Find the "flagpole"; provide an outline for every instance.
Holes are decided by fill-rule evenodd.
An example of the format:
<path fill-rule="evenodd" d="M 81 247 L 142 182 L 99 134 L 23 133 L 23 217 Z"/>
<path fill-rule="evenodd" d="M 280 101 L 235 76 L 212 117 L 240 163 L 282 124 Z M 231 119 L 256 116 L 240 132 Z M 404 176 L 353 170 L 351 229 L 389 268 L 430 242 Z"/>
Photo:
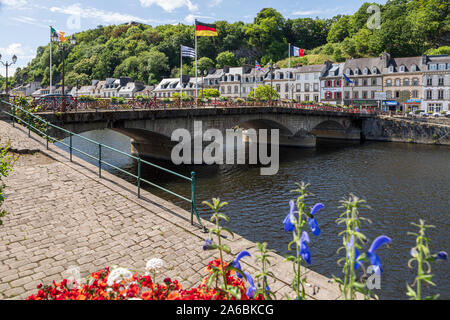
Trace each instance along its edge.
<path fill-rule="evenodd" d="M 52 26 L 50 26 L 50 94 L 52 94 L 52 33 L 51 29 L 52 31 Z"/>
<path fill-rule="evenodd" d="M 289 44 L 288 52 L 289 50 L 289 68 L 291 68 L 291 51 L 290 47 L 291 49 L 291 45 L 289 42 L 288 46 Z"/>
<path fill-rule="evenodd" d="M 257 75 L 256 60 L 255 61 L 254 76 L 254 97 L 252 98 L 256 99 L 256 95 L 257 83 Z"/>
<path fill-rule="evenodd" d="M 180 89 L 180 105 L 182 109 L 183 99 L 182 101 L 183 87 L 183 65 L 182 60 L 183 54 L 182 56 L 183 51 L 182 50 L 182 46 L 180 46 Z"/>

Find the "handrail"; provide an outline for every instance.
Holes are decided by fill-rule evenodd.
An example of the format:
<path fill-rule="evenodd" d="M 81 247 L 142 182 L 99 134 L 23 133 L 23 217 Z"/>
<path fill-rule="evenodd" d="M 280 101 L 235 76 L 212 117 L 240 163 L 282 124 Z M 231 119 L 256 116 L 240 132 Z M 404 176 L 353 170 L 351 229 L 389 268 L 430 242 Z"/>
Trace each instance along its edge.
<path fill-rule="evenodd" d="M 191 172 L 191 178 L 162 167 L 140 158 L 90 139 L 53 124 L 21 107 L 1 99 L 0 102 L 10 106 L 10 112 L 4 110 L 0 110 L 11 117 L 13 128 L 16 122 L 19 124 L 25 124 L 28 129 L 28 135 L 31 135 L 31 128 L 35 132 L 45 136 L 47 143 L 47 151 L 49 148 L 49 142 L 54 142 L 58 141 L 64 146 L 69 148 L 70 156 L 70 161 L 73 162 L 73 151 L 78 152 L 98 162 L 99 173 L 99 177 L 102 178 L 102 166 L 104 165 L 115 169 L 133 178 L 137 179 L 138 198 L 141 198 L 141 194 L 142 182 L 156 188 L 187 202 L 191 203 L 191 223 L 193 226 L 194 220 L 194 213 L 200 225 L 206 232 L 207 229 L 203 224 L 198 213 L 196 202 L 196 176 L 195 172 Z M 142 164 L 148 165 L 155 168 L 190 182 L 191 186 L 191 197 L 188 198 L 154 183 L 142 178 Z M 136 175 L 112 164 L 102 159 L 102 147 L 109 150 L 128 157 L 138 162 L 138 174 Z M 73 146 L 73 137 L 77 137 L 83 140 L 98 146 L 98 156 L 92 155 Z M 69 144 L 60 141 L 49 134 L 49 128 L 59 130 L 70 136 Z M 45 132 L 38 128 L 39 123 L 37 124 L 31 122 L 31 118 L 35 119 L 45 126 Z M 18 109 L 27 115 L 27 119 L 23 119 L 16 113 Z"/>

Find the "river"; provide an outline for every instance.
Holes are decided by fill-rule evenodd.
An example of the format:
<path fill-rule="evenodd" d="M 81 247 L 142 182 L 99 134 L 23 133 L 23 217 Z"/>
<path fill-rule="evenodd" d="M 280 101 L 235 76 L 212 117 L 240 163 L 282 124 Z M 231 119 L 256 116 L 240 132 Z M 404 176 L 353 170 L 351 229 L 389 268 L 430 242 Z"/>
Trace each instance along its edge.
<path fill-rule="evenodd" d="M 344 228 L 334 222 L 343 211 L 338 202 L 352 193 L 366 200 L 371 209 L 361 209 L 361 215 L 372 220 L 372 224 L 363 223 L 362 230 L 372 242 L 378 235 L 387 235 L 393 239 L 392 244 L 378 251 L 384 270 L 380 290 L 375 290 L 381 299 L 409 299 L 405 294 L 407 283 L 412 284 L 415 274 L 407 268 L 411 249 L 415 244 L 415 239 L 406 233 L 418 231 L 410 222 L 418 223 L 420 218 L 437 227 L 428 231 L 428 236 L 432 239 L 431 252 L 449 251 L 450 148 L 443 146 L 369 142 L 363 144 L 326 142 L 313 149 L 281 149 L 280 172 L 274 176 L 261 176 L 258 166 L 177 166 L 159 162 L 168 168 L 188 176 L 192 170 L 197 173 L 197 194 L 199 211 L 202 217 L 208 218 L 210 213 L 201 202 L 217 196 L 230 204 L 223 209 L 231 217 L 230 229 L 252 241 L 269 243 L 269 248 L 282 255 L 287 254 L 287 247 L 292 235 L 284 232 L 282 223 L 289 210 L 289 201 L 296 196 L 290 191 L 296 188 L 295 184 L 304 181 L 311 184 L 310 191 L 316 195 L 309 200 L 308 205 L 320 202 L 327 207 L 316 215 L 322 231 L 321 237 L 311 236 L 312 264 L 311 269 L 328 277 L 341 276 L 342 268 L 337 265 L 337 261 L 343 255 L 336 252 L 343 242 L 337 235 Z M 145 167 L 142 174 L 148 179 L 189 197 L 190 187 L 187 182 Z M 130 153 L 130 143 L 127 137 L 109 130 L 87 132 L 83 136 Z M 450 288 L 447 262 L 432 264 L 433 280 L 438 286 L 427 291 L 431 293 L 440 293 L 442 299 L 450 299 Z M 136 174 L 137 164 L 122 156 L 107 151 L 102 154 L 102 158 Z M 186 202 L 147 187 L 146 189 L 187 209 Z M 96 148 L 75 138 L 73 144 L 95 155 Z"/>

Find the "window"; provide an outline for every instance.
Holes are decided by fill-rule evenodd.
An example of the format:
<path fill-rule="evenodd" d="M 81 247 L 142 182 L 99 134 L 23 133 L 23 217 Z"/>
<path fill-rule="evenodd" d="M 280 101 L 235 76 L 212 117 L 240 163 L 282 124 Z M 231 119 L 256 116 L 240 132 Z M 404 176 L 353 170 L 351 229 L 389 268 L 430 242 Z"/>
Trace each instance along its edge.
<path fill-rule="evenodd" d="M 395 93 L 395 98 L 400 98 L 400 91 L 395 91 L 395 92 L 394 95 Z"/>
<path fill-rule="evenodd" d="M 439 100 L 443 100 L 444 98 L 444 90 L 439 90 L 438 93 L 438 98 Z"/>
<path fill-rule="evenodd" d="M 227 93 L 230 94 L 231 94 L 232 90 L 231 86 L 228 86 L 227 89 Z"/>
<path fill-rule="evenodd" d="M 374 74 L 377 74 L 378 72 L 378 70 L 375 66 L 372 70 L 373 75 Z"/>
<path fill-rule="evenodd" d="M 314 92 L 318 92 L 319 90 L 319 85 L 320 84 L 316 83 L 314 85 Z"/>
<path fill-rule="evenodd" d="M 243 87 L 242 89 L 242 93 L 244 93 L 245 95 L 246 91 L 246 87 Z"/>
<path fill-rule="evenodd" d="M 392 85 L 392 80 L 391 79 L 387 79 L 386 81 L 386 85 L 387 87 L 391 87 Z"/>
<path fill-rule="evenodd" d="M 301 84 L 297 84 L 296 87 L 296 92 L 301 92 Z"/>
<path fill-rule="evenodd" d="M 395 86 L 399 87 L 400 85 L 401 87 L 401 80 L 400 79 L 396 79 L 395 82 Z"/>
<path fill-rule="evenodd" d="M 372 80 L 372 86 L 376 86 L 377 84 L 377 80 L 378 79 L 374 78 Z"/>
<path fill-rule="evenodd" d="M 407 77 L 405 80 L 404 78 L 403 85 L 405 86 L 409 86 L 410 84 L 409 80 Z"/>
<path fill-rule="evenodd" d="M 368 92 L 367 91 L 363 91 L 362 93 L 362 97 L 363 99 L 367 99 L 368 97 Z"/>
<path fill-rule="evenodd" d="M 289 84 L 285 84 L 285 92 L 289 92 Z"/>
<path fill-rule="evenodd" d="M 432 78 L 430 77 L 428 78 L 427 79 L 427 86 L 432 86 L 433 84 Z"/>
<path fill-rule="evenodd" d="M 281 91 L 281 86 L 282 85 L 278 84 L 276 86 L 276 91 L 279 92 Z"/>
<path fill-rule="evenodd" d="M 224 94 L 225 92 L 225 88 L 223 87 L 221 87 L 221 93 Z"/>
<path fill-rule="evenodd" d="M 305 100 L 303 101 L 310 101 L 310 98 L 309 100 L 310 96 L 309 95 L 305 95 Z"/>
<path fill-rule="evenodd" d="M 394 72 L 394 67 L 392 66 L 389 67 L 389 72 L 392 73 Z"/>
<path fill-rule="evenodd" d="M 371 91 L 371 99 L 375 99 L 375 96 L 376 92 L 375 91 Z"/>
<path fill-rule="evenodd" d="M 346 75 L 351 75 L 351 71 L 348 67 L 348 69 L 346 69 Z"/>
<path fill-rule="evenodd" d="M 414 72 L 416 72 L 418 68 L 417 69 L 417 65 L 413 64 L 411 67 L 411 71 Z"/>
<path fill-rule="evenodd" d="M 239 87 L 237 86 L 234 87 L 234 92 L 235 94 L 239 93 Z"/>
<path fill-rule="evenodd" d="M 305 80 L 310 80 L 310 75 L 309 74 L 305 74 Z"/>
<path fill-rule="evenodd" d="M 413 90 L 412 93 L 412 98 L 418 98 L 418 90 Z"/>
<path fill-rule="evenodd" d="M 369 71 L 368 68 L 365 68 L 364 70 L 364 74 L 367 75 L 368 75 Z"/>
<path fill-rule="evenodd" d="M 441 86 L 445 85 L 444 84 L 444 78 L 442 77 L 440 77 L 438 81 L 438 85 Z"/>
<path fill-rule="evenodd" d="M 412 82 L 413 87 L 414 86 L 418 86 L 419 84 L 419 80 L 416 78 L 414 78 Z"/>
<path fill-rule="evenodd" d="M 363 86 L 367 86 L 368 85 L 368 81 L 369 80 L 365 79 L 363 81 Z"/>
<path fill-rule="evenodd" d="M 359 81 L 360 80 L 356 79 L 354 81 L 354 86 L 359 86 Z"/>
<path fill-rule="evenodd" d="M 429 100 L 433 99 L 432 98 L 432 91 L 431 90 L 427 90 L 426 93 L 426 98 Z"/>
<path fill-rule="evenodd" d="M 400 72 L 405 72 L 406 70 L 405 66 L 403 65 L 401 66 L 400 67 Z"/>
<path fill-rule="evenodd" d="M 319 80 L 319 75 L 320 74 L 316 73 L 314 75 L 314 80 Z"/>
<path fill-rule="evenodd" d="M 296 80 L 299 81 L 301 80 L 301 74 L 297 74 L 296 76 Z"/>
<path fill-rule="evenodd" d="M 345 95 L 344 93 L 345 99 L 349 100 L 347 99 L 350 99 L 350 92 L 349 91 L 345 91 Z"/>
<path fill-rule="evenodd" d="M 337 88 L 338 87 L 341 87 L 342 82 L 340 81 L 342 80 L 338 80 L 336 83 Z"/>
<path fill-rule="evenodd" d="M 435 64 L 430 64 L 428 67 L 428 69 L 433 71 L 437 70 L 437 65 Z"/>
<path fill-rule="evenodd" d="M 316 103 L 319 102 L 319 97 L 320 96 L 316 95 L 314 96 L 314 100 Z"/>
<path fill-rule="evenodd" d="M 359 98 L 359 94 L 356 90 L 353 95 L 354 100 L 355 99 L 358 99 Z"/>
<path fill-rule="evenodd" d="M 305 92 L 309 92 L 310 90 L 310 84 L 305 84 Z"/>
<path fill-rule="evenodd" d="M 438 69 L 439 70 L 445 70 L 446 68 L 446 64 L 445 63 L 443 64 L 439 64 Z"/>
<path fill-rule="evenodd" d="M 387 98 L 390 99 L 392 98 L 392 92 L 391 91 L 387 91 L 386 94 Z"/>

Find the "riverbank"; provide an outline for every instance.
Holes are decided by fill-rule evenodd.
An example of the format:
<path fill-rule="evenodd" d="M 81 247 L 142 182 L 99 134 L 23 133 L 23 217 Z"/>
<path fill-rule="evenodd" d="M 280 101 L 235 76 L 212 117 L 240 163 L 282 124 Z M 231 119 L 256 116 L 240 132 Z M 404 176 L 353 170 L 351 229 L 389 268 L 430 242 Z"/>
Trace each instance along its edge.
<path fill-rule="evenodd" d="M 404 143 L 443 145 L 450 146 L 450 121 L 447 119 L 427 119 L 421 120 L 382 116 L 375 118 L 363 120 L 363 126 L 362 131 L 365 139 L 373 141 L 399 142 Z"/>

